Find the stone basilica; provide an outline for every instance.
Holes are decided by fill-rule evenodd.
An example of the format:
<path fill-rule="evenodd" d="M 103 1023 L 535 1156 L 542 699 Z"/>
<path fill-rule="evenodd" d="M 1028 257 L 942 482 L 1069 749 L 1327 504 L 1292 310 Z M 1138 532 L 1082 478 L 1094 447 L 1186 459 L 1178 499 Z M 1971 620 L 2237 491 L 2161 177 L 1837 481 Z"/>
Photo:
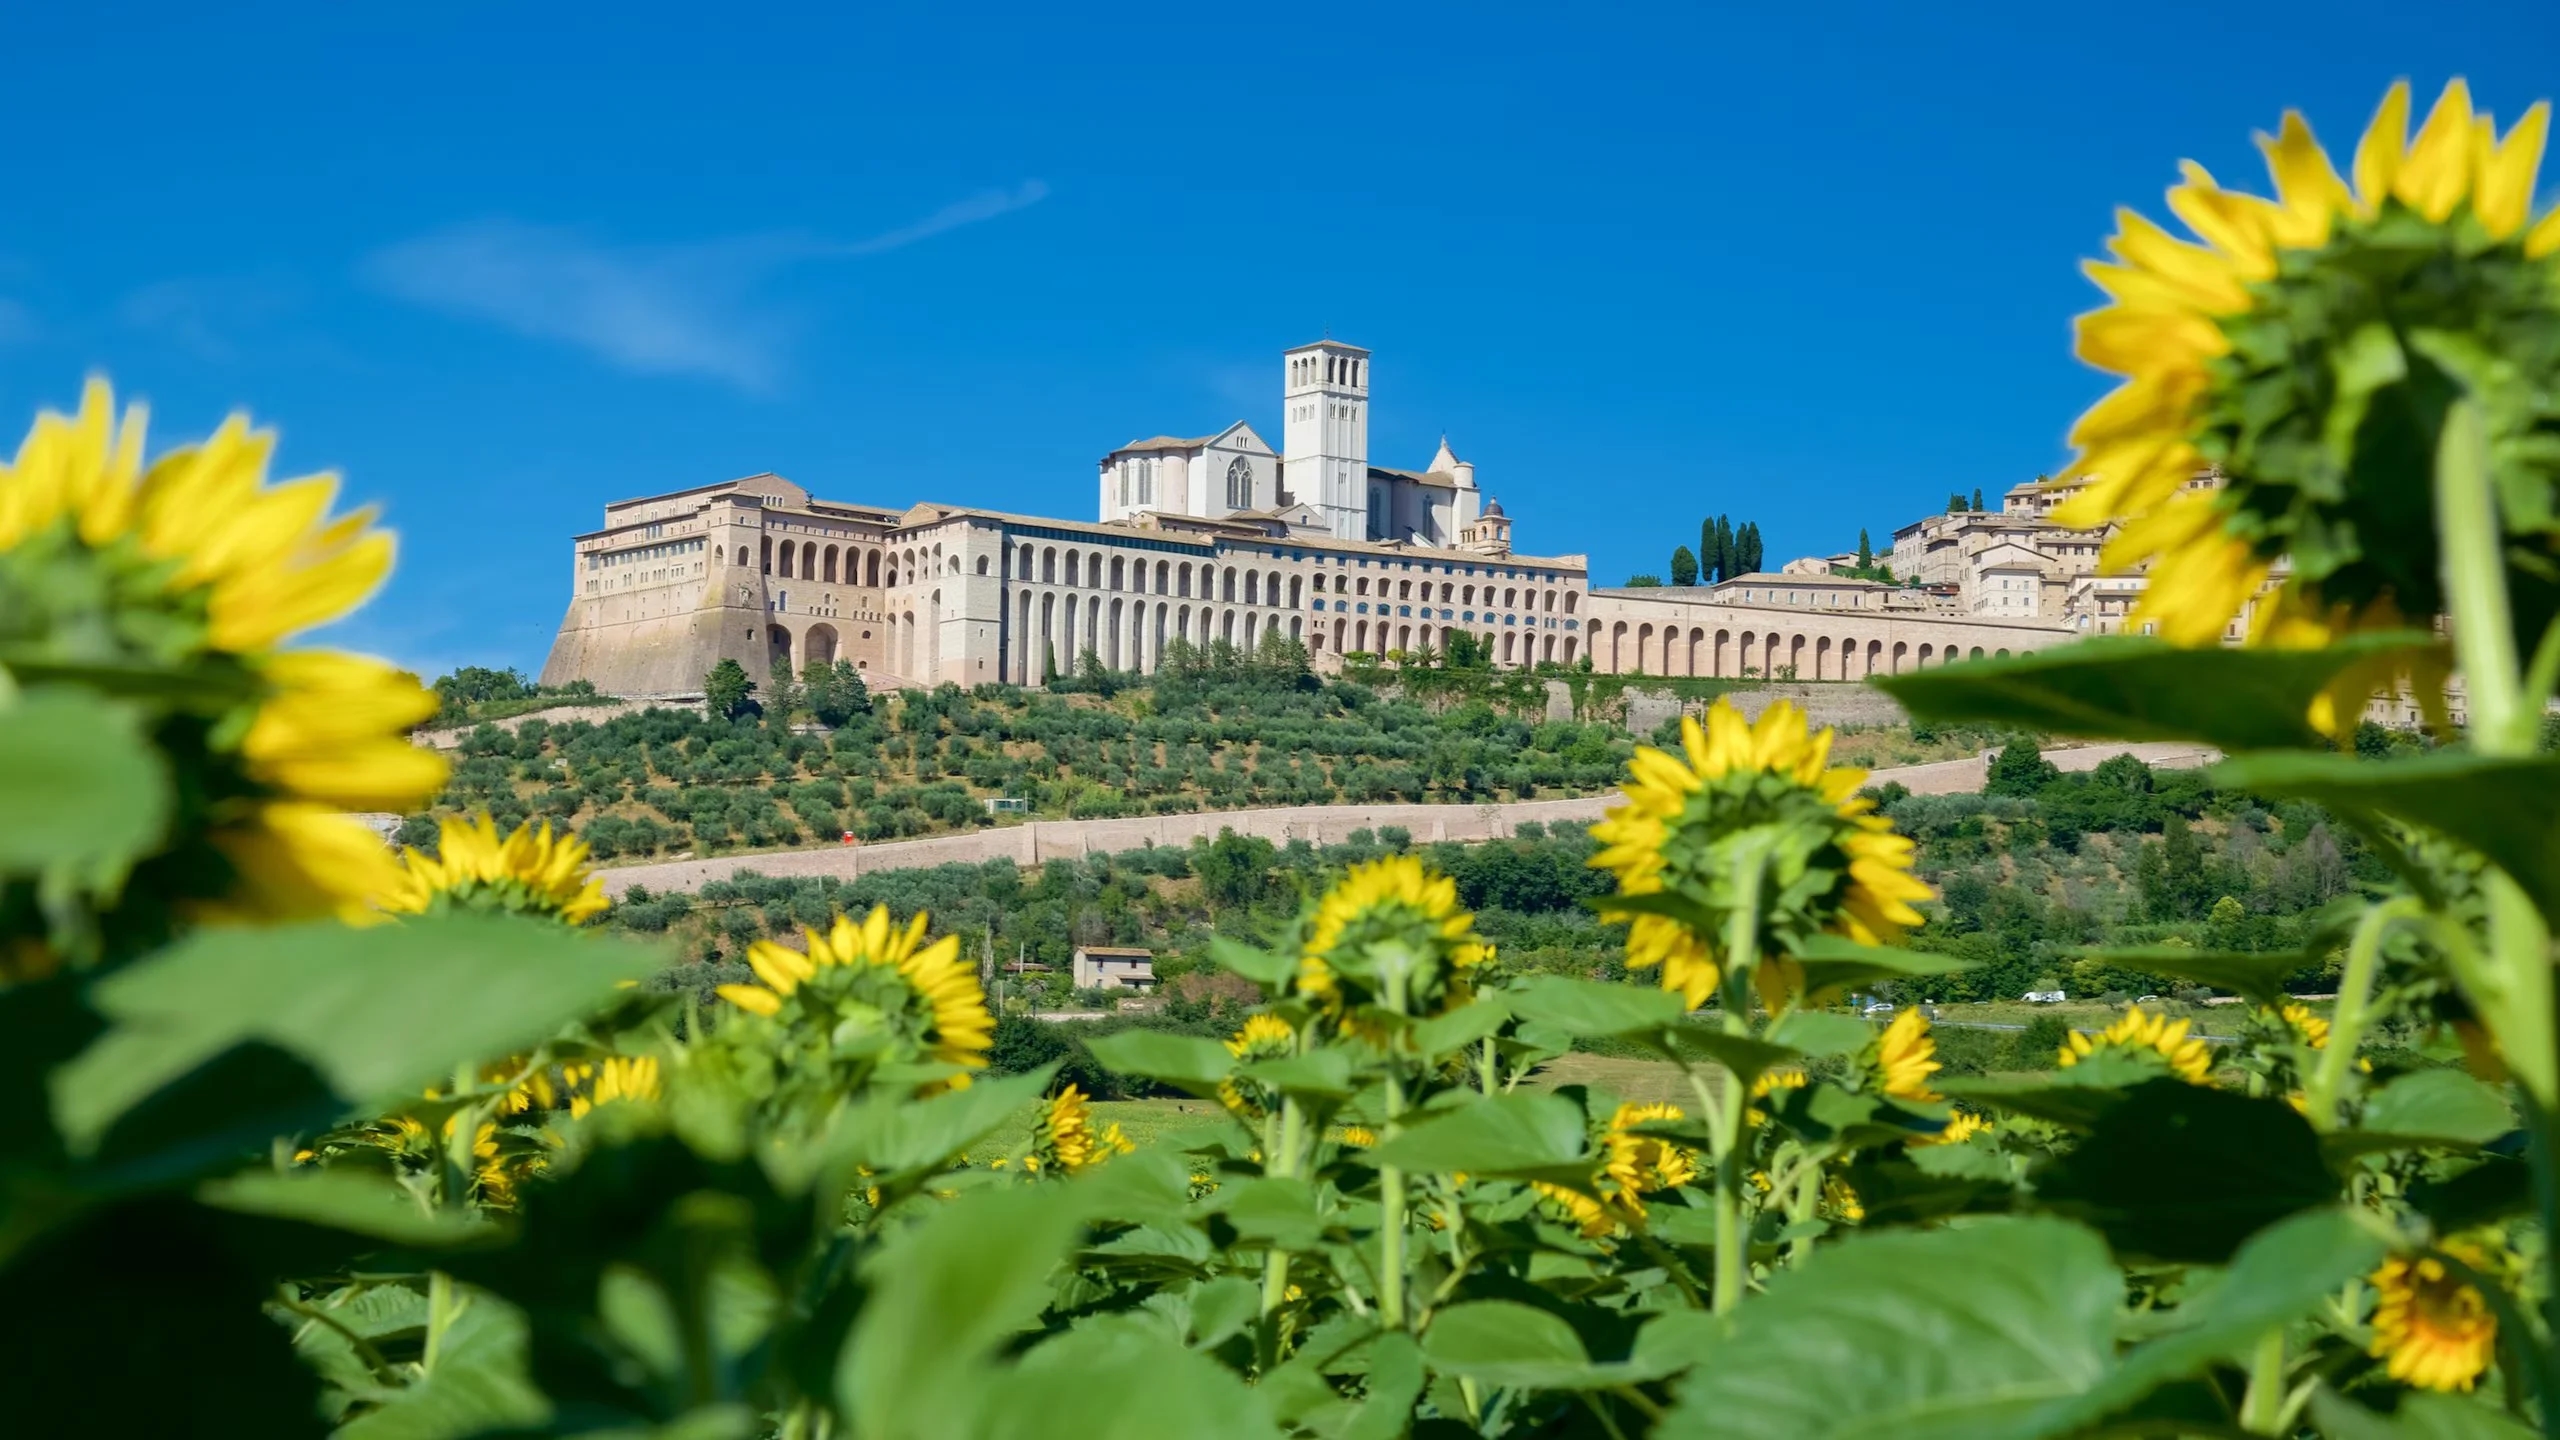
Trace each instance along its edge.
<path fill-rule="evenodd" d="M 2040 620 L 1849 605 L 1811 578 L 1754 576 L 1713 589 L 1592 589 L 1584 556 L 1515 554 L 1510 519 L 1445 440 L 1419 471 L 1373 465 L 1367 456 L 1371 353 L 1330 339 L 1283 353 L 1281 448 L 1240 421 L 1208 436 L 1138 439 L 1100 459 L 1094 520 L 1036 517 L 933 501 L 898 508 L 822 499 L 782 476 L 763 474 L 607 504 L 601 529 L 574 537 L 569 605 L 541 678 L 550 685 L 584 678 L 608 694 L 669 698 L 694 695 L 716 661 L 734 658 L 760 679 L 776 666 L 849 659 L 873 687 L 1007 681 L 1031 686 L 1076 667 L 1087 652 L 1112 669 L 1151 673 L 1172 640 L 1253 648 L 1272 633 L 1305 643 L 1318 669 L 1337 670 L 1346 654 L 1442 649 L 1453 631 L 1474 633 L 1501 667 L 1589 661 L 1598 671 L 1843 680 L 1976 654 L 2032 649 L 2071 638 L 2070 628 Z"/>

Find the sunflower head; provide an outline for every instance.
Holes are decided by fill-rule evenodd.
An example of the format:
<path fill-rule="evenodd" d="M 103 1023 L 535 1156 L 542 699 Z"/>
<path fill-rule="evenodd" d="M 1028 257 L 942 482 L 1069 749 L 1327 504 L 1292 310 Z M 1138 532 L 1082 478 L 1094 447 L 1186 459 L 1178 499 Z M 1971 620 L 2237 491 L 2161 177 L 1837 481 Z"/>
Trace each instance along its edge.
<path fill-rule="evenodd" d="M 1266 1012 L 1249 1016 L 1241 1028 L 1226 1039 L 1225 1046 L 1240 1064 L 1276 1059 L 1295 1053 L 1298 1033 L 1287 1021 Z M 1233 1078 L 1220 1083 L 1218 1097 L 1230 1111 L 1249 1121 L 1257 1121 L 1267 1114 L 1276 1097 L 1262 1084 L 1246 1078 Z"/>
<path fill-rule="evenodd" d="M 2126 382 L 2077 422 L 2072 476 L 2086 483 L 2053 517 L 2071 527 L 2118 526 L 2102 557 L 2116 571 L 2148 567 L 2150 580 L 2134 618 L 2177 644 L 2216 644 L 2289 556 L 2289 574 L 2252 629 L 2253 643 L 2308 645 L 2343 631 L 2428 625 L 2446 609 L 2429 476 L 2447 406 L 2467 392 L 2485 409 L 2526 646 L 2560 605 L 2560 448 L 2560 214 L 2529 214 L 2549 116 L 2539 103 L 2502 135 L 2456 79 L 2411 139 L 2407 84 L 2392 87 L 2342 179 L 2300 115 L 2287 113 L 2274 137 L 2259 137 L 2274 181 L 2271 198 L 2228 191 L 2192 162 L 2167 203 L 2195 238 L 2183 239 L 2126 210 L 2106 260 L 2086 267 L 2112 303 L 2079 319 L 2076 353 Z"/>
<path fill-rule="evenodd" d="M 2100 1053 L 2122 1054 L 2165 1067 L 2169 1073 L 2192 1084 L 2210 1085 L 2214 1062 L 2207 1041 L 2189 1035 L 2191 1020 L 2170 1020 L 2165 1015 L 2129 1006 L 2125 1015 L 2095 1036 L 2075 1031 L 2058 1051 L 2058 1064 L 2068 1069 Z"/>
<path fill-rule="evenodd" d="M 1042 1173 L 1070 1175 L 1135 1149 L 1116 1122 L 1096 1129 L 1088 1099 L 1072 1082 L 1046 1103 L 1034 1126 L 1032 1168 Z"/>
<path fill-rule="evenodd" d="M 2368 1279 L 2376 1293 L 2370 1353 L 2385 1361 L 2388 1375 L 2408 1385 L 2435 1391 L 2470 1391 L 2495 1360 L 2497 1317 L 2479 1288 L 2455 1275 L 2437 1254 L 2390 1258 Z M 2476 1272 L 2493 1273 L 2491 1257 L 2479 1247 L 2452 1241 L 2443 1248 Z"/>
<path fill-rule="evenodd" d="M 1906 1143 L 1915 1146 L 1948 1145 L 1963 1143 L 1994 1128 L 1992 1122 L 1982 1115 L 1972 1111 L 1959 1110 L 1950 1119 L 1947 1125 L 1933 1135 L 1917 1137 Z"/>
<path fill-rule="evenodd" d="M 1906 1007 L 1879 1035 L 1864 1058 L 1871 1085 L 1892 1099 L 1929 1103 L 1941 1098 L 1929 1088 L 1929 1076 L 1944 1067 L 1935 1058 L 1936 1049 L 1927 1019 L 1917 1007 Z"/>
<path fill-rule="evenodd" d="M 570 1066 L 568 1107 L 573 1117 L 583 1117 L 596 1108 L 618 1102 L 656 1102 L 662 1095 L 659 1060 L 653 1056 L 616 1056 L 608 1056 L 592 1065 Z"/>
<path fill-rule="evenodd" d="M 523 824 L 501 837 L 493 818 L 484 811 L 476 816 L 441 820 L 437 855 L 430 857 L 413 848 L 405 851 L 401 885 L 384 898 L 382 907 L 395 913 L 423 914 L 448 907 L 544 915 L 575 927 L 610 908 L 601 879 L 589 872 L 587 845 L 574 837 L 554 834 L 548 822 Z"/>
<path fill-rule="evenodd" d="M 175 810 L 158 849 L 143 858 L 114 901 L 120 913 L 152 913 L 159 932 L 184 919 L 362 917 L 397 877 L 388 848 L 344 811 L 414 811 L 443 784 L 445 761 L 407 741 L 406 730 L 434 713 L 435 698 L 412 678 L 380 662 L 330 652 L 279 650 L 292 635 L 347 614 L 375 588 L 389 568 L 393 543 L 365 511 L 331 516 L 336 480 L 321 474 L 269 485 L 265 474 L 273 440 L 235 416 L 208 440 L 145 462 L 142 409 L 117 414 L 107 384 L 92 380 L 77 415 L 41 414 L 12 462 L 0 463 L 0 662 L 25 688 L 88 687 L 133 712 L 170 768 Z M 35 907 L 9 903 L 14 877 L 0 875 L 1 949 L 20 951 L 43 940 Z"/>
<path fill-rule="evenodd" d="M 895 924 L 881 905 L 858 924 L 840 915 L 827 931 L 804 930 L 805 952 L 765 940 L 751 946 L 745 959 L 761 983 L 722 985 L 717 993 L 741 1009 L 773 1024 L 746 1028 L 749 1045 L 771 1048 L 779 1057 L 800 1063 L 831 1083 L 847 1065 L 866 1072 L 882 1064 L 922 1064 L 946 1069 L 937 1083 L 965 1085 L 968 1070 L 984 1066 L 994 1030 L 977 972 L 961 959 L 957 935 L 925 944 L 928 915 L 919 911 L 905 926 Z"/>
<path fill-rule="evenodd" d="M 1806 936 L 1828 931 L 1868 944 L 1886 943 L 1923 919 L 1911 904 L 1931 891 L 1911 875 L 1915 847 L 1857 793 L 1867 773 L 1851 767 L 1827 768 L 1832 731 L 1812 732 L 1803 713 L 1788 701 L 1773 702 L 1754 723 L 1720 697 L 1702 724 L 1684 717 L 1679 754 L 1642 746 L 1634 753 L 1623 803 L 1591 830 L 1604 847 L 1590 863 L 1615 875 L 1622 897 L 1668 896 L 1675 914 L 1651 906 L 1602 911 L 1630 922 L 1629 965 L 1661 968 L 1663 988 L 1678 991 L 1693 1008 L 1706 1002 L 1720 980 L 1718 962 L 1747 870 L 1758 892 L 1759 948 L 1776 962 Z"/>
<path fill-rule="evenodd" d="M 1471 996 L 1475 973 L 1492 962 L 1495 950 L 1475 933 L 1472 915 L 1458 905 L 1454 880 L 1433 872 L 1414 856 L 1398 855 L 1352 867 L 1318 902 L 1308 928 L 1296 982 L 1296 993 L 1340 1023 L 1372 1009 L 1410 1016 L 1430 1016 L 1465 1003 Z"/>

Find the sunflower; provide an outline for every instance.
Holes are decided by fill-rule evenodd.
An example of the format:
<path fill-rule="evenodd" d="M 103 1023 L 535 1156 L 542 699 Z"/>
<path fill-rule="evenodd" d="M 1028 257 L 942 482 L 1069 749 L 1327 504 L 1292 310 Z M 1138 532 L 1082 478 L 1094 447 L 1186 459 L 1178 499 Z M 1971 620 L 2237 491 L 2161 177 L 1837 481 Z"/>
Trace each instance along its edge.
<path fill-rule="evenodd" d="M 1636 1130 L 1643 1124 L 1680 1121 L 1686 1114 L 1679 1106 L 1664 1103 L 1626 1103 L 1618 1106 L 1597 1137 L 1600 1162 L 1587 1191 L 1549 1182 L 1532 1182 L 1532 1188 L 1559 1207 L 1586 1238 L 1602 1238 L 1623 1229 L 1642 1229 L 1648 1215 L 1644 1196 L 1689 1184 L 1702 1174 L 1696 1151 L 1678 1142 Z"/>
<path fill-rule="evenodd" d="M 2384 1360 L 2390 1377 L 2419 1388 L 2440 1391 L 2470 1391 L 2494 1359 L 2498 1324 L 2494 1313 L 2477 1287 L 2451 1274 L 2442 1259 L 2434 1255 L 2388 1259 L 2369 1279 L 2377 1292 L 2370 1353 Z M 2450 1243 L 2445 1249 L 2477 1271 L 2485 1258 L 2470 1247 Z"/>
<path fill-rule="evenodd" d="M 2149 582 L 2132 618 L 2179 645 L 2212 645 L 2272 580 L 2282 585 L 2251 626 L 2251 644 L 2309 648 L 2349 631 L 2425 626 L 2444 610 L 2428 471 L 2436 428 L 2455 389 L 2487 390 L 2493 447 L 2522 446 L 2554 421 L 2560 352 L 2547 338 L 2560 311 L 2560 210 L 2533 221 L 2529 210 L 2549 117 L 2539 103 L 2501 137 L 2458 79 L 2447 86 L 2414 140 L 2407 138 L 2410 90 L 2393 85 L 2354 154 L 2350 187 L 2296 112 L 2259 141 L 2273 178 L 2274 199 L 2227 191 L 2191 161 L 2167 205 L 2197 238 L 2186 241 L 2125 210 L 2108 260 L 2085 268 L 2112 303 L 2078 320 L 2076 354 L 2126 382 L 2078 420 L 2070 479 L 2086 482 L 2052 516 L 2067 527 L 2120 526 L 2101 557 L 2111 571 L 2149 567 Z M 2333 688 L 2316 720 L 2352 725 L 2365 692 L 2390 679 L 2387 662 Z M 2547 498 L 2509 515 L 2510 540 L 2550 554 L 2560 523 Z M 2479 365 L 2422 338 L 2455 335 Z M 2542 583 L 2541 607 L 2560 603 L 2560 589 Z"/>
<path fill-rule="evenodd" d="M 1778 1090 L 1803 1088 L 1809 1084 L 1809 1077 L 1803 1069 L 1790 1067 L 1777 1067 L 1761 1072 L 1750 1085 L 1750 1095 L 1753 1100 L 1763 1099 Z M 1767 1116 L 1758 1108 L 1754 1106 L 1745 1109 L 1746 1123 L 1756 1124 L 1764 1122 Z"/>
<path fill-rule="evenodd" d="M 1242 1027 L 1222 1042 L 1237 1062 L 1246 1064 L 1288 1056 L 1296 1049 L 1296 1031 L 1287 1021 L 1265 1012 L 1249 1016 Z M 1248 1120 L 1259 1120 L 1268 1113 L 1275 1096 L 1267 1087 L 1251 1079 L 1233 1078 L 1219 1082 L 1218 1097 L 1223 1105 L 1233 1113 Z"/>
<path fill-rule="evenodd" d="M 806 954 L 766 940 L 750 946 L 745 960 L 762 983 L 721 985 L 716 993 L 746 1011 L 770 1019 L 805 1023 L 808 1043 L 829 1054 L 848 1046 L 857 1034 L 887 1031 L 932 1061 L 973 1069 L 985 1065 L 994 1027 L 976 971 L 961 960 L 957 935 L 923 945 L 929 917 L 920 910 L 905 927 L 894 925 L 885 906 L 878 906 L 858 925 L 840 914 L 829 931 L 805 930 Z"/>
<path fill-rule="evenodd" d="M 1922 1146 L 1960 1144 L 1994 1128 L 1990 1121 L 1978 1113 L 1960 1110 L 1953 1115 L 1945 1127 L 1933 1135 L 1914 1138 L 1909 1144 Z"/>
<path fill-rule="evenodd" d="M 391 855 L 371 831 L 342 812 L 415 810 L 442 786 L 446 761 L 408 742 L 406 729 L 434 714 L 437 700 L 411 677 L 379 661 L 334 652 L 278 650 L 292 635 L 346 615 L 378 586 L 390 567 L 394 543 L 366 511 L 330 516 L 338 481 L 324 474 L 267 484 L 273 437 L 234 415 L 210 439 L 144 463 L 145 414 L 138 405 L 117 416 L 108 384 L 91 380 L 76 416 L 41 413 L 12 463 L 0 464 L 0 651 L 25 684 L 108 675 L 160 676 L 141 690 L 159 707 L 152 736 L 178 773 L 179 813 L 161 852 L 145 859 L 124 891 L 203 919 L 361 918 L 398 876 Z"/>
<path fill-rule="evenodd" d="M 1039 1170 L 1071 1174 L 1135 1149 L 1116 1122 L 1098 1132 L 1093 1127 L 1089 1101 L 1075 1084 L 1070 1083 L 1049 1101 L 1035 1125 L 1032 1161 Z"/>
<path fill-rule="evenodd" d="M 1689 905 L 1687 919 L 1638 909 L 1603 910 L 1605 917 L 1629 920 L 1628 964 L 1637 968 L 1661 967 L 1663 988 L 1678 992 L 1693 1009 L 1705 1003 L 1720 982 L 1718 950 L 1733 906 L 1737 845 L 1749 837 L 1774 881 L 1761 892 L 1762 954 L 1778 958 L 1789 940 L 1828 930 L 1864 944 L 1886 944 L 1924 918 L 1910 904 L 1933 893 L 1910 874 L 1915 847 L 1857 793 L 1867 773 L 1851 767 L 1826 768 L 1833 732 L 1811 732 L 1803 713 L 1783 699 L 1769 706 L 1755 724 L 1720 697 L 1709 710 L 1705 724 L 1683 717 L 1681 754 L 1640 746 L 1631 762 L 1625 802 L 1591 830 L 1604 847 L 1589 863 L 1614 874 L 1623 897 L 1672 894 Z"/>
<path fill-rule="evenodd" d="M 591 1067 L 575 1066 L 568 1107 L 573 1117 L 583 1117 L 593 1109 L 619 1101 L 653 1102 L 661 1098 L 660 1065 L 654 1056 L 610 1056 Z"/>
<path fill-rule="evenodd" d="M 1475 933 L 1472 914 L 1458 906 L 1454 879 L 1433 872 L 1414 856 L 1398 855 L 1352 867 L 1318 902 L 1301 958 L 1295 990 L 1339 1020 L 1355 1007 L 1377 1005 L 1408 1015 L 1429 1015 L 1465 1003 L 1471 992 L 1469 973 L 1492 962 L 1495 951 Z"/>
<path fill-rule="evenodd" d="M 2210 1084 L 2213 1063 L 2208 1042 L 2189 1036 L 2190 1019 L 2171 1021 L 2165 1016 L 2130 1005 L 2125 1015 L 2095 1037 L 2075 1030 L 2058 1052 L 2058 1064 L 2063 1067 L 2073 1067 L 2089 1056 L 2108 1051 L 2152 1056 L 2165 1063 L 2173 1074 L 2195 1085 Z"/>
<path fill-rule="evenodd" d="M 1612 1115 L 1602 1139 L 1605 1155 L 1602 1175 L 1621 1205 L 1640 1218 L 1643 1213 L 1642 1195 L 1687 1185 L 1701 1174 L 1695 1150 L 1662 1137 L 1637 1132 L 1635 1127 L 1648 1123 L 1677 1122 L 1686 1117 L 1679 1105 L 1658 1103 L 1622 1103 Z"/>
<path fill-rule="evenodd" d="M 382 899 L 383 908 L 396 913 L 424 914 L 442 904 L 546 915 L 575 927 L 610 907 L 600 878 L 588 872 L 588 846 L 571 835 L 555 836 L 548 822 L 523 824 L 501 838 L 493 818 L 485 812 L 473 817 L 440 821 L 438 853 L 432 857 L 407 848 L 400 885 Z"/>
<path fill-rule="evenodd" d="M 1929 1076 L 1944 1067 L 1935 1059 L 1936 1045 L 1929 1033 L 1928 1021 L 1917 1007 L 1904 1009 L 1886 1028 L 1875 1044 L 1872 1071 L 1884 1094 L 1900 1101 L 1931 1102 L 1940 1098 L 1929 1087 Z"/>

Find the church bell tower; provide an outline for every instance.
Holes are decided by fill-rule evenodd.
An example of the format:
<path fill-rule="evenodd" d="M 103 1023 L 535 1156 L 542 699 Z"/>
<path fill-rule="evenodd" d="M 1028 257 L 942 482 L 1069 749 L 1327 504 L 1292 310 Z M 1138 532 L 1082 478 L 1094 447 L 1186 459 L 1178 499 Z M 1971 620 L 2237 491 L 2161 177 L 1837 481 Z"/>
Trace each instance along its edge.
<path fill-rule="evenodd" d="M 1329 339 L 1291 349 L 1284 356 L 1285 408 L 1282 486 L 1293 500 L 1315 510 L 1335 537 L 1354 540 L 1368 539 L 1368 453 L 1369 351 Z"/>

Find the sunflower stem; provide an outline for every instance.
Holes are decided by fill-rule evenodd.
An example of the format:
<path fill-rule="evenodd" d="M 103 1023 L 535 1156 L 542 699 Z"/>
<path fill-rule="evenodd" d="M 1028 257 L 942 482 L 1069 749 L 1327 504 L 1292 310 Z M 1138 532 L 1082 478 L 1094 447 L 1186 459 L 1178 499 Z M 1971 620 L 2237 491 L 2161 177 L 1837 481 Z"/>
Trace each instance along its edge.
<path fill-rule="evenodd" d="M 2404 897 L 2373 906 L 2361 917 L 2349 945 L 2328 1040 L 2308 1078 L 2308 1102 L 2311 1122 L 2325 1133 L 2339 1128 L 2342 1086 L 2364 1032 L 2381 943 L 2393 922 L 2420 913 L 2416 900 Z"/>
<path fill-rule="evenodd" d="M 1399 1167 L 1381 1166 L 1378 1171 L 1381 1194 L 1379 1285 L 1379 1317 L 1382 1327 L 1396 1331 L 1405 1327 L 1405 1248 L 1406 1212 L 1405 1176 Z M 1398 1134 L 1406 1097 L 1398 1058 L 1391 1050 L 1385 1083 L 1386 1111 L 1381 1139 L 1391 1139 Z M 1405 963 L 1392 963 L 1384 967 L 1383 999 L 1388 1010 L 1401 1017 L 1409 1008 L 1408 986 L 1410 967 Z M 1391 1043 L 1400 1045 L 1405 1039 L 1399 1030 Z"/>
<path fill-rule="evenodd" d="M 2544 694 L 2528 694 L 2520 668 L 2485 414 L 2478 399 L 2466 396 L 2449 406 L 2438 440 L 2433 491 L 2452 637 L 2467 696 L 2470 744 L 2486 757 L 2523 757 L 2535 753 Z M 2560 1232 L 2560 1194 L 2560 1036 L 2555 1038 L 2549 933 L 2541 915 L 2512 877 L 2493 869 L 2482 878 L 2488 905 L 2488 971 L 2495 977 L 2496 993 L 2471 997 L 2498 1043 L 2533 1118 L 2530 1149 L 2538 1209 L 2546 1237 Z M 2545 1246 L 2544 1322 L 2547 1336 L 2560 1336 L 2560 1247 Z M 2544 1435 L 2560 1440 L 2560 1405 L 2544 1394 L 2541 1419 Z M 2547 1374 L 2553 1359 L 2547 1352 L 2539 1358 Z"/>
<path fill-rule="evenodd" d="M 2285 1382 L 2287 1350 L 2284 1329 L 2279 1325 L 2262 1335 L 2253 1349 L 2247 1386 L 2239 1416 L 2240 1426 L 2252 1435 L 2280 1435 L 2280 1419 L 2287 1396 Z"/>
<path fill-rule="evenodd" d="M 1748 1088 L 1728 1066 L 1717 1102 L 1724 1122 L 1712 1128 L 1720 1147 L 1716 1157 L 1714 1311 L 1722 1315 L 1736 1308 L 1747 1291 L 1749 1267 L 1742 1212 L 1746 1148 L 1743 1127 Z M 1757 847 L 1745 845 L 1735 858 L 1734 905 L 1727 923 L 1722 1026 L 1728 1034 L 1747 1037 L 1750 1033 L 1751 971 L 1757 962 L 1763 858 Z"/>

